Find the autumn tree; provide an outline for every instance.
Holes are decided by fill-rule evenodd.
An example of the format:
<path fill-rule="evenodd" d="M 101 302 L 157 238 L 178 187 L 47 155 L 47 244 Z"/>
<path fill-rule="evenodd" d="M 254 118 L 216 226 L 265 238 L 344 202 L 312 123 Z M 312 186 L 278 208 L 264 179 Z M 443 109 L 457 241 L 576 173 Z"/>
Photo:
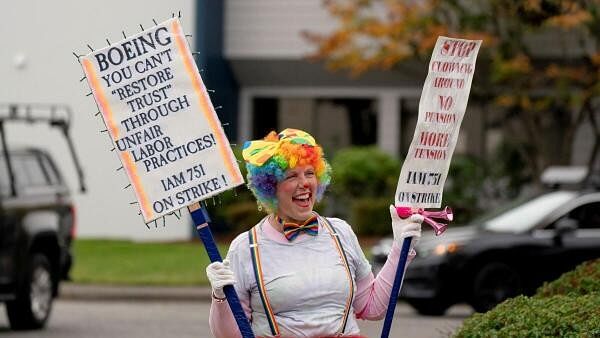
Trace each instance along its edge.
<path fill-rule="evenodd" d="M 409 60 L 427 61 L 439 35 L 484 40 L 478 67 L 486 73 L 474 80 L 472 92 L 491 109 L 502 111 L 502 121 L 508 124 L 510 139 L 515 143 L 535 180 L 546 166 L 554 164 L 570 164 L 573 143 L 578 127 L 587 122 L 592 127 L 595 137 L 588 141 L 594 144 L 587 163 L 590 170 L 597 159 L 600 148 L 600 16 L 600 1 L 550 0 L 527 0 L 523 1 L 503 0 L 414 0 L 326 0 L 323 5 L 338 22 L 337 28 L 329 34 L 305 33 L 306 38 L 317 47 L 311 58 L 324 61 L 331 70 L 347 70 L 356 77 L 371 69 L 389 69 Z"/>

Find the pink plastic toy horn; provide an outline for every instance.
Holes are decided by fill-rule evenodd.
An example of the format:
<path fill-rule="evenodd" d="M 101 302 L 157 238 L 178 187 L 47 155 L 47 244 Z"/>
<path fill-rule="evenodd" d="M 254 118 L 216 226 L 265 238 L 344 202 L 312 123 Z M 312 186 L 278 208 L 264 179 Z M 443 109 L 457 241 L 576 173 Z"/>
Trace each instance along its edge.
<path fill-rule="evenodd" d="M 424 221 L 431 226 L 434 230 L 436 236 L 441 234 L 447 229 L 447 224 L 437 222 L 433 218 L 442 220 L 453 221 L 453 213 L 451 207 L 446 207 L 440 211 L 427 211 L 423 209 L 418 209 L 415 211 L 409 207 L 396 207 L 397 214 L 400 218 L 405 219 L 409 217 L 414 214 L 419 214 L 424 217 Z"/>

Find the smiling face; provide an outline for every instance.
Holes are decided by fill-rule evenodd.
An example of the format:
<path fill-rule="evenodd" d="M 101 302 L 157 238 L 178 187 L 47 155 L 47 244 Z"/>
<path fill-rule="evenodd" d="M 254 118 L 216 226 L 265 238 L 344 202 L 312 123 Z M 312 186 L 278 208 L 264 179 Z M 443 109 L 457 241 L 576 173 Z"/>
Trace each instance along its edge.
<path fill-rule="evenodd" d="M 278 215 L 286 221 L 298 222 L 302 222 L 312 216 L 312 212 L 316 197 L 318 183 L 314 168 L 310 165 L 299 166 L 292 169 L 288 169 L 285 174 L 284 179 L 277 184 L 276 196 L 278 201 L 277 208 Z"/>

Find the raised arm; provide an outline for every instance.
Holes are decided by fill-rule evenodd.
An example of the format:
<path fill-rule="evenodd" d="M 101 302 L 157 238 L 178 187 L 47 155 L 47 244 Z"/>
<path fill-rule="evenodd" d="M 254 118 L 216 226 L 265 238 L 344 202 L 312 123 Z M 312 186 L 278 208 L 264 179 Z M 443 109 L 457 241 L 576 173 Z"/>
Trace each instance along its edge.
<path fill-rule="evenodd" d="M 375 279 L 372 273 L 357 281 L 357 290 L 354 301 L 354 309 L 358 318 L 372 320 L 379 320 L 383 318 L 387 309 L 401 250 L 400 249 L 404 239 L 408 237 L 412 237 L 411 247 L 408 259 L 409 264 L 416 255 L 414 247 L 420 238 L 421 234 L 421 224 L 423 217 L 419 215 L 414 215 L 404 221 L 397 216 L 393 205 L 390 210 L 394 235 L 394 241 L 386 262 Z"/>

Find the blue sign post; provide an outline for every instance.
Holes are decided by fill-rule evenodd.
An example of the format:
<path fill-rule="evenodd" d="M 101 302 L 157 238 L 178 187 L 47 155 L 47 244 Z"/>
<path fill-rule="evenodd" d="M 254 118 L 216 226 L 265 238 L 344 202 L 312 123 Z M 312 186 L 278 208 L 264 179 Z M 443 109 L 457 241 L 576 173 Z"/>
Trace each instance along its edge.
<path fill-rule="evenodd" d="M 200 203 L 194 203 L 187 208 L 190 212 L 198 235 L 204 245 L 211 262 L 222 261 L 222 258 L 212 235 L 209 225 L 210 219 L 205 207 L 201 206 Z M 253 338 L 255 337 L 249 322 L 244 312 L 238 297 L 234 288 L 231 284 L 224 287 L 224 291 L 228 303 L 231 309 L 240 331 L 243 338 Z"/>
<path fill-rule="evenodd" d="M 398 297 L 399 291 L 401 286 L 406 265 L 412 237 L 409 237 L 404 239 L 402 246 L 400 257 L 395 276 L 390 298 L 382 331 L 381 338 L 388 338 Z"/>

